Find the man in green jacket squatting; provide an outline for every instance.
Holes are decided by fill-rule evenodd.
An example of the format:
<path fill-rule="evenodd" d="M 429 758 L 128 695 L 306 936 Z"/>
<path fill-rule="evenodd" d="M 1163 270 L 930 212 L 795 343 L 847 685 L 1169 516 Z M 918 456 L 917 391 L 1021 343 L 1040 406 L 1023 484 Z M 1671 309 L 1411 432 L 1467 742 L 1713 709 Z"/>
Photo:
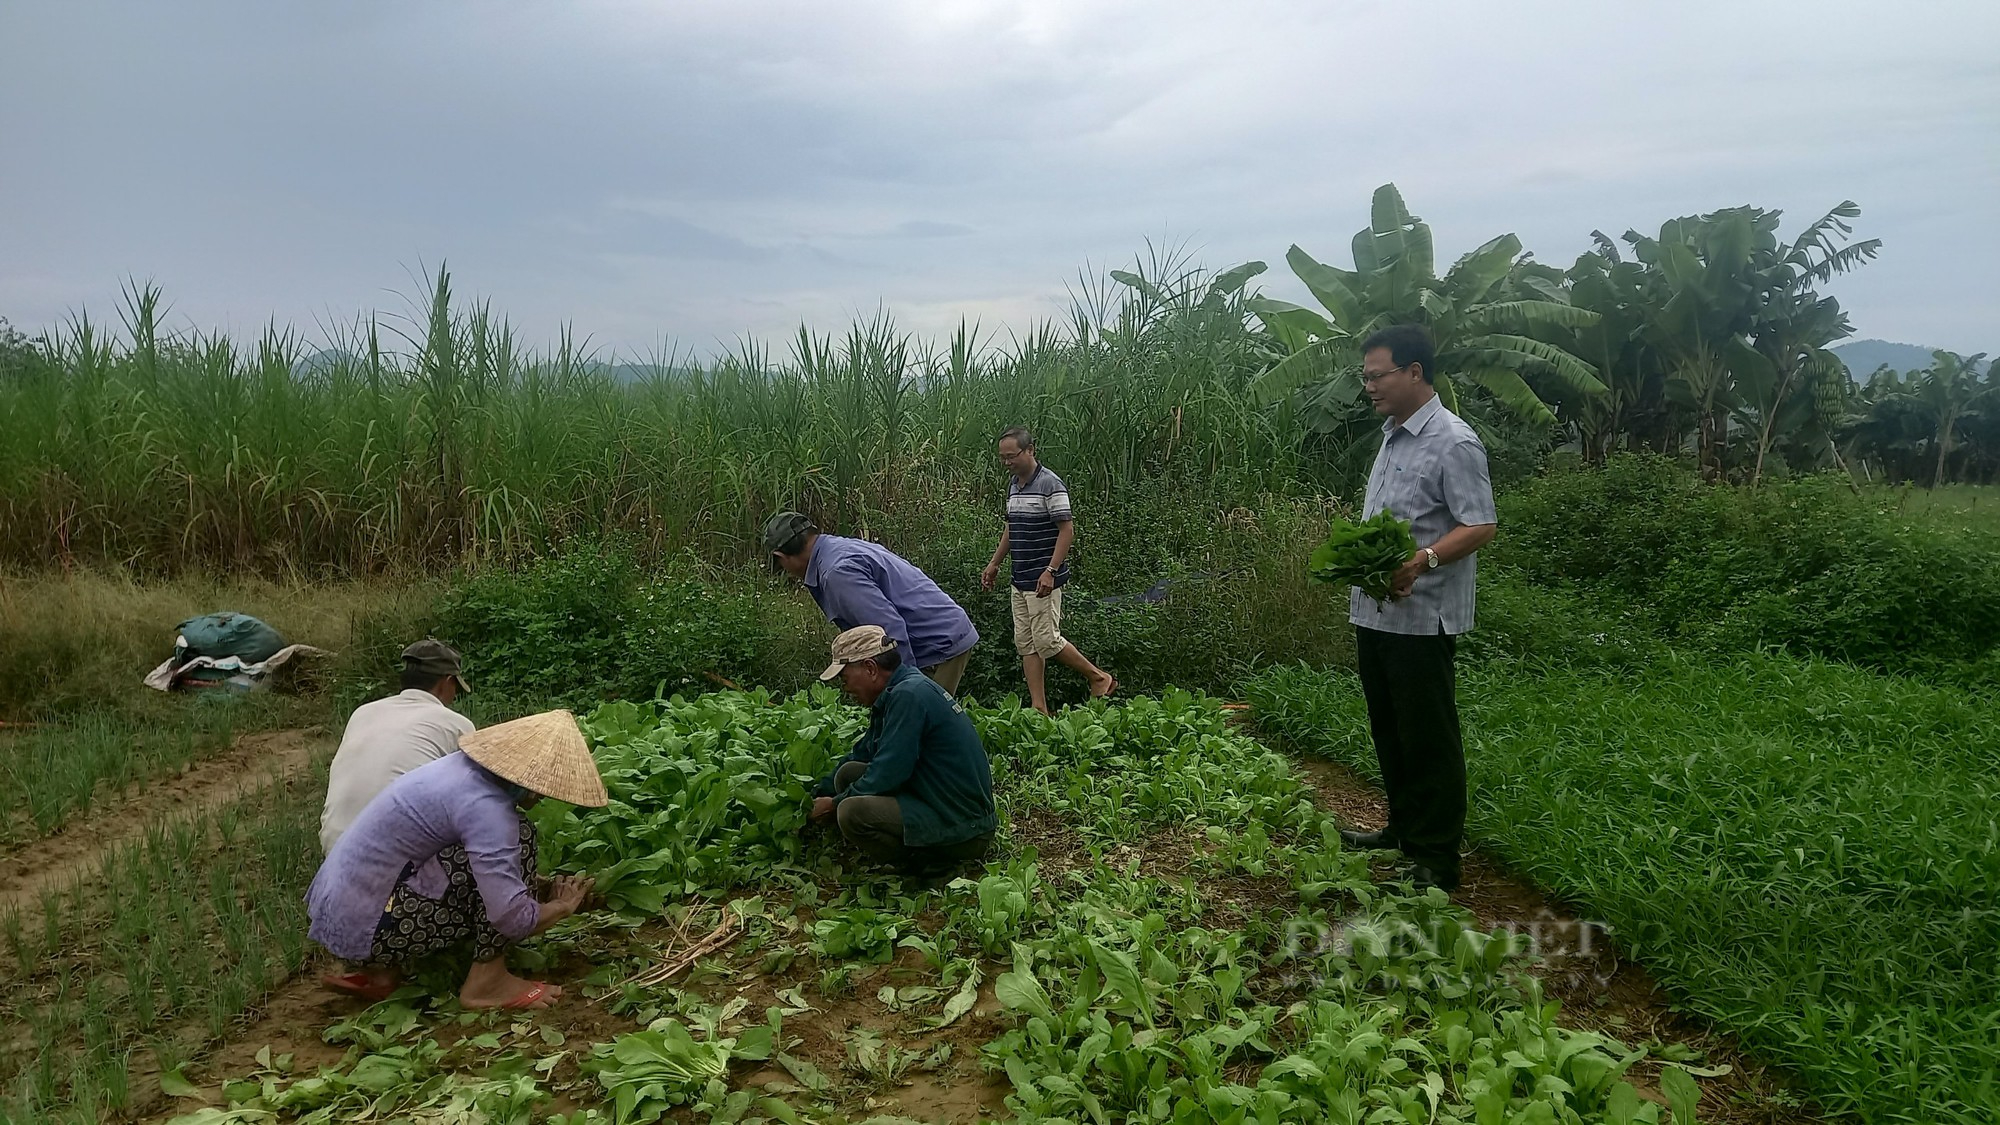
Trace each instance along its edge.
<path fill-rule="evenodd" d="M 840 681 L 846 693 L 870 710 L 869 726 L 849 755 L 817 786 L 810 816 L 816 824 L 836 823 L 843 838 L 870 857 L 919 878 L 938 878 L 984 856 L 998 828 L 989 760 L 974 725 L 961 706 L 941 687 L 902 660 L 897 645 L 879 625 L 864 625 L 842 632 L 832 643 L 832 661 L 820 679 Z"/>

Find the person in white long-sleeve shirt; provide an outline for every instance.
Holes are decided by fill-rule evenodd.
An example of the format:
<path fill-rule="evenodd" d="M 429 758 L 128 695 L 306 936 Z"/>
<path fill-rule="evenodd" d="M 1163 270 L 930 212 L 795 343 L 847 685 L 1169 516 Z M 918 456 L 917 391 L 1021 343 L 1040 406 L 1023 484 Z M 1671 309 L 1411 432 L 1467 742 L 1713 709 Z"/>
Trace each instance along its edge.
<path fill-rule="evenodd" d="M 402 690 L 396 695 L 362 705 L 350 717 L 330 769 L 328 792 L 321 819 L 320 840 L 323 853 L 330 853 L 337 841 L 373 799 L 404 773 L 458 751 L 458 738 L 475 730 L 474 722 L 450 708 L 459 695 L 471 691 L 463 677 L 460 653 L 442 642 L 427 638 L 403 650 Z"/>

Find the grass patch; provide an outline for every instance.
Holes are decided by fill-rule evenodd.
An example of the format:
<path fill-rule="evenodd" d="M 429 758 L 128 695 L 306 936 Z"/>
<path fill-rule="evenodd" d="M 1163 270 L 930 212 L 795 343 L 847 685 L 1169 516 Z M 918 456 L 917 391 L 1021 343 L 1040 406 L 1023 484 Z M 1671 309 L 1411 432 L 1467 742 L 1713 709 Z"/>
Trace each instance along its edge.
<path fill-rule="evenodd" d="M 238 708 L 239 700 L 199 699 L 174 723 L 147 722 L 115 711 L 88 712 L 34 727 L 0 742 L 0 851 L 54 832 L 73 816 L 108 794 L 122 794 L 137 782 L 178 770 L 204 755 L 228 747 L 244 710 L 259 717 L 270 709 Z"/>
<path fill-rule="evenodd" d="M 1552 891 L 1593 911 L 1678 996 L 1799 1076 L 1825 1108 L 1881 1121 L 1986 1122 L 2000 1096 L 2000 898 L 2000 863 L 1992 811 L 2000 795 L 2000 710 L 1960 692 L 1774 654 L 1720 662 L 1666 653 L 1653 666 L 1625 671 L 1504 664 L 1461 671 L 1459 699 L 1468 737 L 1472 838 Z M 1286 667 L 1259 676 L 1248 692 L 1262 727 L 1375 775 L 1358 682 L 1344 675 Z"/>
<path fill-rule="evenodd" d="M 175 625 L 201 613 L 229 610 L 251 614 L 274 626 L 290 643 L 306 643 L 335 652 L 337 662 L 350 646 L 358 619 L 415 615 L 415 607 L 427 604 L 434 592 L 423 583 L 270 581 L 251 577 L 215 578 L 193 573 L 170 579 L 143 579 L 127 571 L 107 570 L 0 572 L 0 720 L 28 721 L 110 710 L 128 713 L 141 722 L 153 722 L 185 709 L 183 697 L 165 697 L 142 686 L 142 676 L 172 654 Z"/>
<path fill-rule="evenodd" d="M 1876 503 L 1908 520 L 1944 530 L 2000 533 L 2000 486 L 1973 484 L 1952 484 L 1930 489 L 1920 489 L 1913 486 L 1887 487 L 1877 486 L 1864 490 Z"/>

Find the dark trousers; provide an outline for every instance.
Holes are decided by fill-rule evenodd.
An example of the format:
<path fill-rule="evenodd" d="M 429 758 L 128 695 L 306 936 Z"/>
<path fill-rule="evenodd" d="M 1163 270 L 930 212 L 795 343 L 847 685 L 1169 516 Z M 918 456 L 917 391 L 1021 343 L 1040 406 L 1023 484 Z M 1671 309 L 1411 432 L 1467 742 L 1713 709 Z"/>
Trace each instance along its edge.
<path fill-rule="evenodd" d="M 916 875 L 943 874 L 984 856 L 994 837 L 990 832 L 954 844 L 915 848 L 904 843 L 904 825 L 899 799 L 894 796 L 850 796 L 839 801 L 837 823 L 843 838 L 874 860 Z M 840 767 L 835 776 L 835 789 L 837 793 L 858 780 L 866 771 L 866 763 L 850 762 Z"/>
<path fill-rule="evenodd" d="M 448 880 L 442 899 L 430 899 L 411 890 L 407 882 L 416 865 L 408 865 L 393 891 L 391 903 L 377 927 L 368 964 L 408 968 L 421 959 L 471 943 L 474 961 L 487 962 L 503 956 L 515 942 L 498 933 L 491 925 L 464 846 L 452 844 L 437 856 Z M 537 880 L 537 835 L 533 823 L 521 817 L 521 855 L 523 880 L 532 888 Z"/>
<path fill-rule="evenodd" d="M 1454 688 L 1455 637 L 1446 634 L 1406 635 L 1357 627 L 1357 662 L 1375 748 L 1390 809 L 1386 833 L 1396 839 L 1405 855 L 1444 874 L 1457 875 L 1467 807 L 1466 770 Z"/>

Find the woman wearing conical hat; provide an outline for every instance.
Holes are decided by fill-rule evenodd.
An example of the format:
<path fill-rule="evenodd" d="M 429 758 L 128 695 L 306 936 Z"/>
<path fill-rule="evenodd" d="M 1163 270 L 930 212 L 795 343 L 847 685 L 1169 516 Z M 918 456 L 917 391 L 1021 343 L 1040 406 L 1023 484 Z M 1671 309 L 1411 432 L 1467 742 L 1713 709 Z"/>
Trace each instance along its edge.
<path fill-rule="evenodd" d="M 311 937 L 355 970 L 323 978 L 329 987 L 378 1000 L 394 990 L 402 972 L 423 957 L 471 943 L 474 960 L 458 996 L 466 1008 L 542 1008 L 562 994 L 553 984 L 523 980 L 507 971 L 504 954 L 514 945 L 576 913 L 591 888 L 591 880 L 559 876 L 549 882 L 547 899 L 537 900 L 535 828 L 521 812 L 545 797 L 591 808 L 607 804 L 607 793 L 582 734 L 569 711 L 551 711 L 463 735 L 456 752 L 401 775 L 369 803 L 329 853 L 307 893 Z"/>

